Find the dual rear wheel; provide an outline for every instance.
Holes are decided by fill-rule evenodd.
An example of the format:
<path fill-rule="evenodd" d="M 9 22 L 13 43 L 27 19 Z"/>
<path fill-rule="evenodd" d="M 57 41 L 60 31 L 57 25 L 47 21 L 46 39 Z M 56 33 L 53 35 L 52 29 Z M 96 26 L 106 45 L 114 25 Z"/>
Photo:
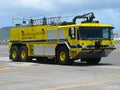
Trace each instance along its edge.
<path fill-rule="evenodd" d="M 10 51 L 10 57 L 12 60 L 13 61 L 20 61 L 24 62 L 27 61 L 31 61 L 31 59 L 32 58 L 28 57 L 28 48 L 27 50 L 26 46 L 22 46 L 19 50 L 17 46 L 13 46 Z"/>

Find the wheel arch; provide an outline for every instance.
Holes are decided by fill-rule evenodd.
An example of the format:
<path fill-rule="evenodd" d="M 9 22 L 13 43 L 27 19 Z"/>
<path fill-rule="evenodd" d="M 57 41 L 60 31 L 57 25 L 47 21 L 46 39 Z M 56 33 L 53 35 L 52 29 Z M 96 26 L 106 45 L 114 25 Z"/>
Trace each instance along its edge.
<path fill-rule="evenodd" d="M 26 46 L 27 47 L 25 44 L 15 43 L 16 44 L 12 44 L 11 47 L 11 49 L 14 45 L 15 46 L 20 50 L 20 49 L 22 46 Z"/>
<path fill-rule="evenodd" d="M 65 46 L 69 51 L 69 49 L 66 44 L 58 44 L 55 49 L 56 52 L 59 48 Z"/>
<path fill-rule="evenodd" d="M 69 53 L 69 57 L 70 55 L 70 48 L 67 44 L 66 46 L 66 43 L 61 43 L 57 45 L 55 49 L 55 55 L 56 57 L 56 53 L 59 48 L 64 46 L 68 49 Z"/>
<path fill-rule="evenodd" d="M 56 61 L 58 64 L 69 65 L 73 64 L 74 60 L 70 59 L 70 48 L 65 44 L 59 44 L 57 45 L 55 51 L 56 49 L 56 54 L 55 52 L 56 56 L 55 54 L 56 58 Z M 61 50 L 61 47 L 63 47 L 65 51 L 65 48 L 68 52 L 68 54 L 66 54 L 68 58 L 63 62 L 59 62 L 62 61 L 59 59 L 59 54 L 58 53 L 60 48 Z M 63 49 L 62 48 L 62 50 L 63 50 Z M 60 60 L 60 61 L 59 61 L 59 60 Z"/>

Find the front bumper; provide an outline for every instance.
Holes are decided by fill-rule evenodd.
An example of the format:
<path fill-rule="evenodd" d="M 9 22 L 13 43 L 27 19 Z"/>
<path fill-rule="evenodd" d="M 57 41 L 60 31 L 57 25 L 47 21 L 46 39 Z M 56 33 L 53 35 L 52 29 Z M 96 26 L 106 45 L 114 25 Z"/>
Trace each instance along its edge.
<path fill-rule="evenodd" d="M 80 53 L 76 56 L 76 59 L 83 58 L 91 58 L 102 57 L 106 57 L 115 49 L 117 48 L 101 48 L 99 49 L 82 49 Z"/>

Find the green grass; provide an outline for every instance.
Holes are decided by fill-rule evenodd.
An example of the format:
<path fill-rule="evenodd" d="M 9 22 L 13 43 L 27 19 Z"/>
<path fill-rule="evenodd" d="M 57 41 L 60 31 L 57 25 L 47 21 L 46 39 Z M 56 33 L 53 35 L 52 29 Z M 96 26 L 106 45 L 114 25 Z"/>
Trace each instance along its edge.
<path fill-rule="evenodd" d="M 115 44 L 120 44 L 120 41 L 115 41 Z"/>
<path fill-rule="evenodd" d="M 0 42 L 0 45 L 8 45 L 10 43 L 8 42 Z"/>

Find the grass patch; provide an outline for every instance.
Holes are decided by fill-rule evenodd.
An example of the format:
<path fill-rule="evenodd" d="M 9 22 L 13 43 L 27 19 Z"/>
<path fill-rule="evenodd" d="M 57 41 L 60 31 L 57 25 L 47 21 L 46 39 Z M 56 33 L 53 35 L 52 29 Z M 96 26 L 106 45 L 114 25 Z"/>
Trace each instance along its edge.
<path fill-rule="evenodd" d="M 115 41 L 115 44 L 120 44 L 120 41 Z"/>
<path fill-rule="evenodd" d="M 10 43 L 8 42 L 0 42 L 0 45 L 8 45 Z"/>

